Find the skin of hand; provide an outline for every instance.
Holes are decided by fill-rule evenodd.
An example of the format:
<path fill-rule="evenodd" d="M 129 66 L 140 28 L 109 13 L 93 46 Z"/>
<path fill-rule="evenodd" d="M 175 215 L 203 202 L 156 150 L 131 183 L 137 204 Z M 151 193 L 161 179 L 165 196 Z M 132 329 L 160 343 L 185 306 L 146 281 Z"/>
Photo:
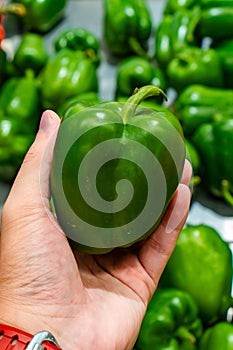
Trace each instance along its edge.
<path fill-rule="evenodd" d="M 49 174 L 53 149 L 60 122 L 59 117 L 51 110 L 43 113 L 36 138 L 27 154 L 2 210 L 0 257 L 0 322 L 22 329 L 32 334 L 44 330 L 52 332 L 63 350 L 97 349 L 102 350 L 129 350 L 133 348 L 149 301 L 155 291 L 164 268 L 175 246 L 179 234 L 187 218 L 191 196 L 189 186 L 192 170 L 190 163 L 186 161 L 182 179 L 159 227 L 146 240 L 129 248 L 117 249 L 105 255 L 89 255 L 72 250 L 64 233 L 59 226 L 50 208 Z"/>

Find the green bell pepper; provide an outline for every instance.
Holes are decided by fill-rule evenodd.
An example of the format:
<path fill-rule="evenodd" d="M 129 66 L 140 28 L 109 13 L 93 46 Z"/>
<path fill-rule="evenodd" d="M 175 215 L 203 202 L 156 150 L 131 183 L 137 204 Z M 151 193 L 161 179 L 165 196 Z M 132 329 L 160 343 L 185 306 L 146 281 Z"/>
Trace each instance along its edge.
<path fill-rule="evenodd" d="M 224 85 L 226 88 L 230 88 L 233 89 L 233 39 L 229 39 L 217 44 L 214 48 L 220 57 L 223 67 L 224 78 L 225 82 Z"/>
<path fill-rule="evenodd" d="M 72 50 L 82 50 L 80 51 L 93 50 L 98 55 L 100 44 L 98 39 L 94 34 L 87 30 L 82 28 L 70 28 L 63 31 L 56 37 L 55 38 L 53 42 L 55 50 L 60 51 L 61 49 L 68 48 Z"/>
<path fill-rule="evenodd" d="M 81 110 L 88 107 L 102 103 L 103 103 L 103 100 L 101 100 L 96 92 L 89 92 L 85 93 L 79 94 L 76 96 L 74 96 L 69 99 L 67 99 L 63 105 L 56 111 L 58 115 L 64 119 L 69 118 L 70 116 L 75 114 Z"/>
<path fill-rule="evenodd" d="M 202 176 L 206 188 L 215 196 L 222 198 L 229 204 L 233 206 L 233 175 L 232 168 L 233 150 L 232 146 L 233 142 L 233 117 L 226 119 L 218 120 L 212 123 L 206 123 L 200 126 L 193 135 L 192 139 L 202 159 Z"/>
<path fill-rule="evenodd" d="M 226 317 L 227 309 L 232 305 L 233 301 L 231 297 L 232 272 L 232 255 L 229 246 L 221 237 L 217 231 L 213 228 L 203 224 L 198 225 L 188 226 L 183 228 L 178 239 L 177 244 L 167 265 L 162 276 L 161 281 L 162 286 L 181 289 L 191 294 L 197 303 L 201 318 L 205 325 L 209 325 Z"/>
<path fill-rule="evenodd" d="M 135 346 L 136 350 L 149 350 L 153 349 L 160 350 L 194 350 L 203 331 L 201 321 L 198 314 L 198 309 L 195 301 L 189 293 L 181 290 L 170 288 L 158 289 L 153 296 L 149 304 L 144 318 L 141 327 Z"/>
<path fill-rule="evenodd" d="M 89 56 L 89 52 L 77 51 L 73 51 L 69 49 L 63 49 L 52 56 L 40 73 L 38 77 L 38 84 L 41 94 L 42 103 L 44 108 L 51 108 L 56 110 L 64 103 L 66 99 L 81 93 L 91 91 L 98 91 L 98 85 L 97 70 L 99 63 L 99 59 L 92 52 Z"/>
<path fill-rule="evenodd" d="M 209 37 L 217 41 L 228 39 L 232 38 L 233 28 L 233 7 L 231 2 L 231 6 L 221 7 L 212 7 L 201 10 L 201 16 L 198 27 L 198 32 L 201 37 Z"/>
<path fill-rule="evenodd" d="M 51 0 L 17 0 L 17 2 L 21 4 L 25 7 L 25 11 L 26 11 L 24 16 L 22 16 L 22 20 L 23 24 L 28 31 L 35 31 L 43 33 L 47 32 L 53 28 L 64 15 L 66 6 L 67 4 L 67 0 L 59 0 L 55 1 Z"/>
<path fill-rule="evenodd" d="M 163 17 L 158 26 L 156 31 L 155 40 L 155 56 L 156 60 L 161 68 L 166 68 L 169 62 L 174 58 L 176 54 L 182 51 L 186 50 L 186 48 L 190 46 L 199 45 L 199 39 L 196 34 L 196 29 L 199 22 L 200 16 L 200 10 L 198 6 L 197 6 L 191 10 L 185 9 L 181 9 L 177 11 L 172 15 L 168 14 Z"/>
<path fill-rule="evenodd" d="M 201 48 L 197 47 L 187 47 L 186 49 L 176 54 L 176 56 L 172 59 L 168 65 L 167 70 L 168 81 L 173 88 L 179 92 L 187 86 L 193 84 L 201 84 L 209 86 L 218 87 L 224 87 L 224 77 L 222 65 L 219 56 L 215 50 L 210 48 L 205 50 Z"/>
<path fill-rule="evenodd" d="M 203 9 L 205 8 L 222 7 L 232 7 L 233 5 L 233 0 L 199 0 L 200 2 L 200 4 Z"/>
<path fill-rule="evenodd" d="M 39 96 L 35 81 L 32 75 L 28 74 L 27 76 L 10 78 L 4 83 L 0 91 L 0 179 L 4 181 L 12 182 L 23 159 L 27 151 L 35 136 L 38 125 L 40 113 L 40 109 Z"/>
<path fill-rule="evenodd" d="M 199 346 L 199 350 L 232 350 L 233 348 L 233 325 L 227 322 L 221 322 L 207 329 L 202 336 L 200 342 Z"/>
<path fill-rule="evenodd" d="M 0 118 L 0 180 L 6 182 L 12 183 L 17 172 L 28 149 L 33 141 L 35 134 L 34 129 L 30 129 L 28 124 L 14 118 L 15 117 L 2 116 Z"/>
<path fill-rule="evenodd" d="M 175 102 L 174 106 L 175 112 L 182 124 L 183 129 L 185 136 L 191 136 L 197 128 L 201 125 L 205 123 L 211 123 L 218 119 L 229 118 L 233 117 L 233 90 L 229 89 L 221 89 L 217 88 L 209 87 L 202 85 L 195 84 L 187 87 L 181 92 Z"/>
<path fill-rule="evenodd" d="M 27 32 L 21 36 L 21 41 L 15 52 L 13 62 L 19 70 L 23 73 L 28 69 L 33 70 L 35 74 L 38 74 L 40 70 L 44 67 L 48 59 L 48 54 L 45 48 L 43 37 L 40 35 L 35 33 L 31 33 Z"/>
<path fill-rule="evenodd" d="M 152 18 L 149 9 L 145 0 L 104 0 L 103 5 L 104 16 L 103 23 L 103 36 L 105 44 L 110 54 L 110 55 L 122 58 L 134 54 L 142 56 L 145 56 L 148 49 L 148 42 L 152 29 Z"/>
<path fill-rule="evenodd" d="M 115 95 L 117 99 L 121 96 L 125 96 L 129 97 L 133 92 L 135 88 L 139 88 L 145 85 L 152 85 L 156 86 L 165 91 L 167 87 L 166 80 L 163 72 L 158 67 L 154 67 L 152 63 L 146 59 L 141 57 L 136 56 L 132 56 L 124 59 L 119 63 L 116 75 L 116 90 Z M 157 98 L 161 103 L 163 99 L 161 95 Z"/>
<path fill-rule="evenodd" d="M 167 14 L 174 14 L 181 9 L 191 9 L 198 3 L 199 5 L 199 0 L 198 2 L 195 0 L 167 0 L 165 6 L 163 13 L 166 15 Z"/>
<path fill-rule="evenodd" d="M 5 51 L 1 48 L 0 49 L 0 84 L 2 84 L 5 79 L 6 75 L 6 64 L 7 58 L 6 60 L 6 55 Z"/>
<path fill-rule="evenodd" d="M 105 253 L 117 247 L 125 247 L 148 236 L 159 223 L 176 189 L 182 174 L 185 156 L 185 147 L 183 139 L 182 129 L 177 118 L 170 112 L 156 112 L 147 108 L 140 108 L 139 104 L 148 97 L 163 93 L 160 89 L 154 86 L 145 86 L 135 91 L 125 104 L 113 101 L 83 109 L 77 113 L 62 121 L 55 146 L 51 172 L 51 184 L 52 196 L 58 221 L 65 232 L 72 241 L 76 241 L 79 249 L 88 253 Z"/>

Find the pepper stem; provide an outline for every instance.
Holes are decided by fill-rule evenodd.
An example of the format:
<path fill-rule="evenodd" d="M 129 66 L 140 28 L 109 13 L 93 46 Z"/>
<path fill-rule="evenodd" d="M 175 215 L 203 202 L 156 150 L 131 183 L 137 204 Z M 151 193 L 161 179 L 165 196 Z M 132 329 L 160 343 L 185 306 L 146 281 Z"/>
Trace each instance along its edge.
<path fill-rule="evenodd" d="M 24 16 L 26 13 L 26 9 L 24 5 L 23 4 L 13 3 L 12 3 L 7 6 L 3 7 L 0 7 L 0 14 L 6 15 L 11 14 L 20 16 Z"/>
<path fill-rule="evenodd" d="M 176 337 L 182 340 L 184 340 L 188 341 L 192 344 L 194 344 L 196 341 L 196 339 L 194 335 L 186 328 L 182 326 L 180 326 L 177 330 L 175 334 L 176 334 Z"/>
<path fill-rule="evenodd" d="M 150 60 L 152 58 L 147 52 L 141 45 L 138 40 L 134 37 L 130 37 L 129 40 L 129 45 L 132 50 L 136 55 L 144 58 Z"/>
<path fill-rule="evenodd" d="M 232 206 L 233 206 L 233 196 L 231 192 L 231 186 L 228 180 L 224 180 L 221 182 L 222 188 L 222 195 L 226 202 Z"/>
<path fill-rule="evenodd" d="M 134 92 L 133 92 L 132 96 L 130 96 L 126 103 L 125 103 L 122 111 L 122 115 L 123 123 L 126 124 L 129 117 L 134 115 L 135 111 L 141 102 L 149 97 L 151 97 L 161 95 L 163 96 L 166 101 L 167 97 L 165 93 L 159 88 L 155 86 L 151 85 L 147 85 L 140 88 L 135 88 Z"/>

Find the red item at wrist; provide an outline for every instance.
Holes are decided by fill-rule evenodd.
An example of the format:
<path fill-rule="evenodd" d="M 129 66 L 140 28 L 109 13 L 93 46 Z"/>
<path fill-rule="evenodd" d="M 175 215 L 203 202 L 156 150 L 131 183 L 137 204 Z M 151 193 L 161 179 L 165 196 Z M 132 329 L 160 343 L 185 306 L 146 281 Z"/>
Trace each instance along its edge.
<path fill-rule="evenodd" d="M 32 339 L 33 335 L 19 329 L 6 325 L 0 324 L 0 350 L 24 350 Z M 45 341 L 43 344 L 44 349 L 47 350 L 55 350 L 60 349 L 48 341 Z"/>

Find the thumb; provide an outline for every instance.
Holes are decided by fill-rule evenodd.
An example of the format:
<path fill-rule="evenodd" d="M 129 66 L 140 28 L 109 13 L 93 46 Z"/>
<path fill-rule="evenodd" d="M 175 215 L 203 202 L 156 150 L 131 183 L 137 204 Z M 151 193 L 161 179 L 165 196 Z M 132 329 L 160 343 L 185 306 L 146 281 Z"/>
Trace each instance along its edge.
<path fill-rule="evenodd" d="M 60 119 L 56 113 L 50 110 L 46 110 L 42 115 L 38 132 L 34 141 L 27 153 L 15 180 L 7 200 L 4 206 L 9 206 L 10 211 L 19 210 L 19 206 L 24 211 L 29 205 L 30 208 L 48 205 L 49 201 L 49 176 L 53 150 L 56 138 L 60 123 Z"/>

